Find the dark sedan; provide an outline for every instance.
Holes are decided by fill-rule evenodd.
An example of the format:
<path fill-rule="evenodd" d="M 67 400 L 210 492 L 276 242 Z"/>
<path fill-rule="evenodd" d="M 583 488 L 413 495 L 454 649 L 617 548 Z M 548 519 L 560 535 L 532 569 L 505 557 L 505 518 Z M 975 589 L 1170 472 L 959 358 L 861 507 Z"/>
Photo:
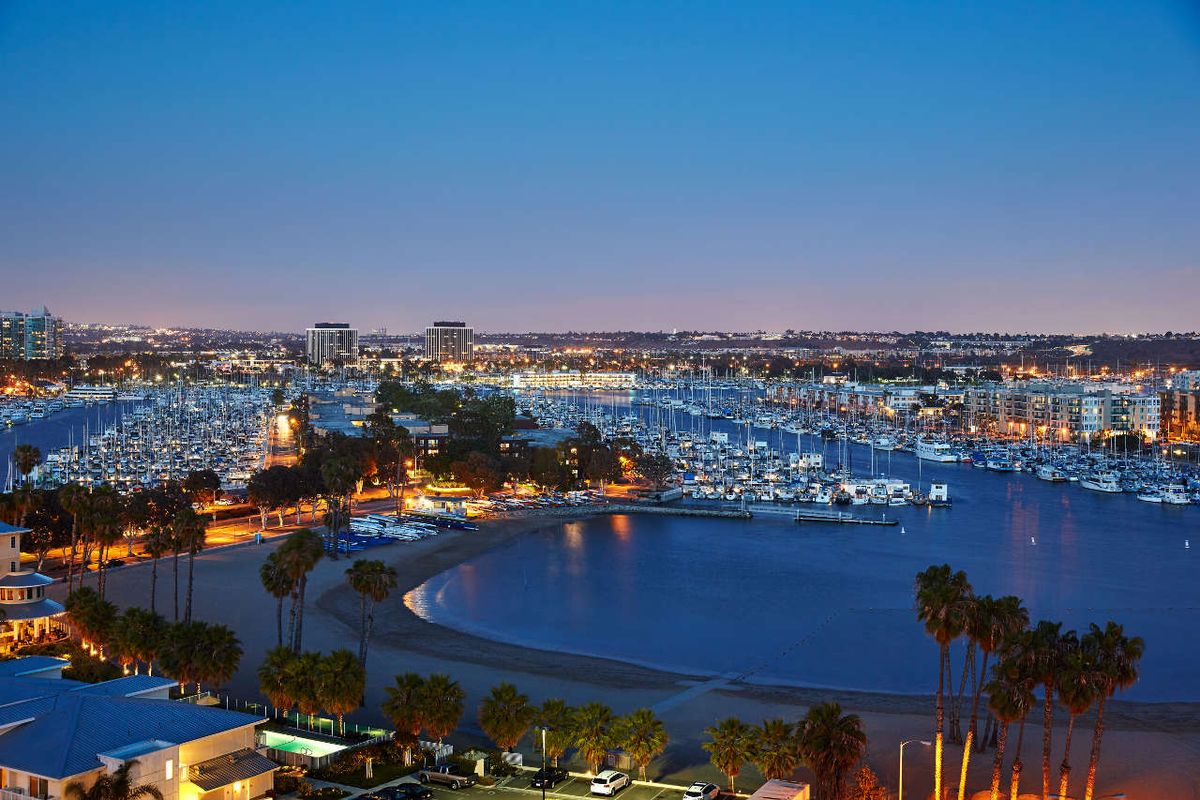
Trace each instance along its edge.
<path fill-rule="evenodd" d="M 431 800 L 433 793 L 431 789 L 419 783 L 402 783 L 382 788 L 374 791 L 373 794 L 379 795 L 384 800 Z"/>
<path fill-rule="evenodd" d="M 537 770 L 534 774 L 531 781 L 531 788 L 552 788 L 559 783 L 568 780 L 569 776 L 567 770 L 559 767 L 548 767 Z"/>

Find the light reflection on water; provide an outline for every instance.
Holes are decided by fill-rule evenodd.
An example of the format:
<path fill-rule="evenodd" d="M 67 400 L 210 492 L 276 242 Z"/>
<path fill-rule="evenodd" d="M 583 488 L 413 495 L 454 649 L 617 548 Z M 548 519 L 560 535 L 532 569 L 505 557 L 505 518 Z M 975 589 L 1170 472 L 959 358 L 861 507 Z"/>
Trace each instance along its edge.
<path fill-rule="evenodd" d="M 924 466 L 926 482 L 935 471 L 948 480 L 956 504 L 953 509 L 886 509 L 901 525 L 892 528 L 800 525 L 779 517 L 748 522 L 624 516 L 591 519 L 528 535 L 431 579 L 410 595 L 414 610 L 426 618 L 482 636 L 544 648 L 600 656 L 693 673 L 749 672 L 749 680 L 899 692 L 929 692 L 937 654 L 912 613 L 912 576 L 931 563 L 947 562 L 968 572 L 978 592 L 1022 595 L 1034 618 L 1056 618 L 1077 629 L 1112 618 L 1148 640 L 1142 681 L 1125 696 L 1145 700 L 1200 700 L 1192 669 L 1200 650 L 1190 633 L 1200 621 L 1200 595 L 1191 551 L 1183 543 L 1200 525 L 1200 508 L 1151 507 L 1128 496 L 1101 495 L 1023 475 L 1001 476 L 957 465 Z M 896 454 L 893 471 L 914 480 L 912 460 Z"/>

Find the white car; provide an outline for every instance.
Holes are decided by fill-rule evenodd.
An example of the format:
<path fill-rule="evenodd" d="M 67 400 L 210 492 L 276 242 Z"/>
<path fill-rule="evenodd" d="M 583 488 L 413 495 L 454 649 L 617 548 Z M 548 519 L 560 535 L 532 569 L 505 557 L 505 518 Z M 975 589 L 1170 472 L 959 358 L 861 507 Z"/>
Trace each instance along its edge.
<path fill-rule="evenodd" d="M 593 778 L 590 785 L 590 793 L 596 795 L 614 796 L 619 790 L 630 785 L 631 781 L 627 774 L 613 770 L 604 770 Z"/>
<path fill-rule="evenodd" d="M 711 783 L 699 782 L 695 782 L 683 793 L 683 800 L 716 800 L 720 792 L 719 787 Z"/>

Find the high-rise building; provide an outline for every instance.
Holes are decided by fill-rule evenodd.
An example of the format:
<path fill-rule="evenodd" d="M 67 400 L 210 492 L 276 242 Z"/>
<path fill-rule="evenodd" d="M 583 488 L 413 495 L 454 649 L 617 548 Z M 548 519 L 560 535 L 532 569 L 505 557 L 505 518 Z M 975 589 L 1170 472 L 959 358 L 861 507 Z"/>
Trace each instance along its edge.
<path fill-rule="evenodd" d="M 329 364 L 355 366 L 358 362 L 359 353 L 358 338 L 358 330 L 345 323 L 319 322 L 306 330 L 306 358 L 309 363 L 318 366 Z"/>
<path fill-rule="evenodd" d="M 443 362 L 469 363 L 473 357 L 473 329 L 462 322 L 452 321 L 438 321 L 426 329 L 425 357 L 434 361 Z"/>
<path fill-rule="evenodd" d="M 64 355 L 63 321 L 44 308 L 30 312 L 8 311 L 0 312 L 0 359 L 29 360 L 58 359 Z"/>

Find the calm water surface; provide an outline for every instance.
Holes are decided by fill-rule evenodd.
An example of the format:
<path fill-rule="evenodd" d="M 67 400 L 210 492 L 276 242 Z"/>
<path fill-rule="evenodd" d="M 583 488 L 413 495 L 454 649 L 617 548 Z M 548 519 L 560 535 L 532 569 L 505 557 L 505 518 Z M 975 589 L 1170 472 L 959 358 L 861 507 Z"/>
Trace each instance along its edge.
<path fill-rule="evenodd" d="M 591 519 L 523 537 L 430 579 L 406 598 L 412 607 L 432 621 L 488 638 L 693 673 L 738 675 L 756 682 L 906 693 L 933 692 L 937 654 L 911 610 L 913 576 L 931 563 L 947 562 L 967 572 L 977 592 L 1021 595 L 1035 620 L 1050 617 L 1078 630 L 1113 618 L 1147 640 L 1142 681 L 1124 695 L 1130 700 L 1199 700 L 1200 600 L 1196 560 L 1200 555 L 1200 507 L 1155 507 L 1127 495 L 1109 496 L 1020 474 L 1000 475 L 968 466 L 924 464 L 922 468 L 923 486 L 932 478 L 947 480 L 955 505 L 952 509 L 890 508 L 885 512 L 902 523 L 897 527 L 808 525 L 764 516 L 748 522 L 624 516 Z M 918 468 L 912 455 L 893 453 L 879 468 L 915 482 Z M 855 514 L 879 516 L 881 508 L 854 507 Z M 865 468 L 870 454 L 863 448 L 853 458 Z"/>

